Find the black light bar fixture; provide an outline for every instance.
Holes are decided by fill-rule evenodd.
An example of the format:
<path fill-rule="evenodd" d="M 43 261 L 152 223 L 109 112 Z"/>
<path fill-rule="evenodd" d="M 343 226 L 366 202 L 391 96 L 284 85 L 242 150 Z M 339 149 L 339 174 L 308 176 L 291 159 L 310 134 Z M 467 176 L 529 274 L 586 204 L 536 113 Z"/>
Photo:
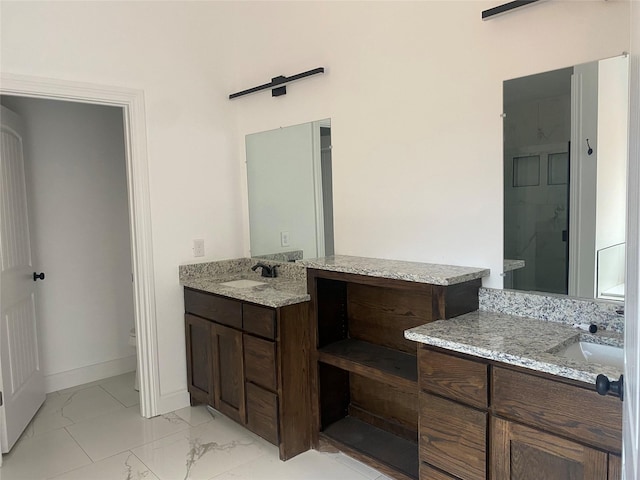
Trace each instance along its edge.
<path fill-rule="evenodd" d="M 324 67 L 319 67 L 314 69 L 288 77 L 282 76 L 274 77 L 270 83 L 265 84 L 245 90 L 235 93 L 229 95 L 229 99 L 232 99 L 267 89 L 272 89 L 272 96 L 275 97 L 287 94 L 286 93 L 286 85 L 297 80 L 314 75 L 324 73 Z"/>
<path fill-rule="evenodd" d="M 542 0 L 516 0 L 492 8 L 487 10 L 482 11 L 482 20 L 487 20 L 498 15 L 509 12 L 515 9 L 535 3 Z"/>

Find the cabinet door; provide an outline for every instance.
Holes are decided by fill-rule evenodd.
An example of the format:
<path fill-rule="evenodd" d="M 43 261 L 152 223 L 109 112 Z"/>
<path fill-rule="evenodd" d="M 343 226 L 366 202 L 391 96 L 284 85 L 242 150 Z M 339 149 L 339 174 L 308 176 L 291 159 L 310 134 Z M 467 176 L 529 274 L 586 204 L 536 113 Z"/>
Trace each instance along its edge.
<path fill-rule="evenodd" d="M 212 327 L 212 339 L 214 362 L 215 406 L 219 411 L 242 424 L 246 424 L 245 406 L 244 367 L 243 363 L 242 332 L 214 323 Z"/>
<path fill-rule="evenodd" d="M 214 404 L 214 389 L 211 340 L 211 332 L 212 322 L 192 315 L 185 314 L 185 331 L 187 358 L 187 372 L 188 390 L 190 394 L 192 404 L 199 402 L 210 404 Z"/>
<path fill-rule="evenodd" d="M 608 470 L 607 453 L 602 452 L 544 432 L 512 422 L 493 417 L 491 421 L 491 446 L 492 480 L 607 480 Z"/>

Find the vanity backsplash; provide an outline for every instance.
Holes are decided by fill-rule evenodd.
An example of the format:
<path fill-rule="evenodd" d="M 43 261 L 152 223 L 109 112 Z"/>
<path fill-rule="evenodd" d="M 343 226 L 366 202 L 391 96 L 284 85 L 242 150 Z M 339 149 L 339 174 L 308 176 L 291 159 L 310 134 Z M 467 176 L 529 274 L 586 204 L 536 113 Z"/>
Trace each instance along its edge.
<path fill-rule="evenodd" d="M 214 278 L 225 277 L 237 274 L 250 274 L 250 267 L 263 260 L 259 258 L 244 258 L 232 259 L 202 263 L 188 264 L 179 266 L 179 275 L 180 281 L 184 281 L 196 278 Z M 306 268 L 298 264 L 285 261 L 270 260 L 263 262 L 272 265 L 277 265 L 277 276 L 292 280 L 297 280 L 306 283 Z M 260 273 L 256 273 L 252 276 L 260 277 Z"/>
<path fill-rule="evenodd" d="M 560 323 L 571 324 L 594 324 L 602 329 L 622 333 L 624 329 L 624 317 L 621 304 L 590 299 L 574 298 L 565 296 L 542 293 L 480 288 L 479 295 L 479 310 L 483 311 L 496 312 Z"/>
<path fill-rule="evenodd" d="M 256 255 L 251 258 L 271 260 L 281 262 L 293 262 L 303 259 L 303 250 L 293 250 L 293 251 L 274 253 L 270 254 Z"/>

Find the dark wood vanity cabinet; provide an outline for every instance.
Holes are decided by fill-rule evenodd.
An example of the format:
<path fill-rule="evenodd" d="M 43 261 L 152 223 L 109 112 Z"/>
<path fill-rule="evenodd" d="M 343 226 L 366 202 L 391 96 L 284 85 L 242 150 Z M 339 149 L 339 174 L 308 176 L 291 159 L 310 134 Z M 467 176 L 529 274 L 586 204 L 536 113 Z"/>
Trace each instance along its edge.
<path fill-rule="evenodd" d="M 448 352 L 421 345 L 418 354 L 420 393 L 420 479 L 501 480 L 581 480 L 619 480 L 621 473 L 620 459 L 622 420 L 622 405 L 619 398 L 598 396 L 593 387 L 576 382 L 476 358 Z"/>
<path fill-rule="evenodd" d="M 416 343 L 404 338 L 404 330 L 442 318 L 447 318 L 478 309 L 479 279 L 447 287 L 428 284 L 315 269 L 307 269 L 307 275 L 311 304 L 312 344 L 315 348 L 312 357 L 312 397 L 314 446 L 319 449 L 327 443 L 396 479 L 417 479 L 419 475 L 418 433 L 419 391 L 416 352 Z"/>
<path fill-rule="evenodd" d="M 307 302 L 278 308 L 265 307 L 196 290 L 185 288 L 185 317 L 188 388 L 192 404 L 206 403 L 279 447 L 281 460 L 287 460 L 311 447 L 309 382 L 309 327 Z"/>

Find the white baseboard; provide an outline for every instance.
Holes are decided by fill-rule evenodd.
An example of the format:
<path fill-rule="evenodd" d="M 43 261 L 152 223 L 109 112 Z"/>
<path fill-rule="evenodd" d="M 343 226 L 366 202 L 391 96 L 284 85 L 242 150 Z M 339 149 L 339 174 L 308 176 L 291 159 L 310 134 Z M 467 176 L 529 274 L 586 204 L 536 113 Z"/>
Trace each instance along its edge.
<path fill-rule="evenodd" d="M 83 367 L 45 376 L 44 378 L 46 394 L 48 393 L 96 381 L 130 372 L 136 370 L 136 354 L 126 357 Z"/>
<path fill-rule="evenodd" d="M 167 413 L 190 406 L 190 399 L 189 394 L 185 389 L 170 393 L 161 395 L 157 404 L 157 412 L 159 415 Z"/>

